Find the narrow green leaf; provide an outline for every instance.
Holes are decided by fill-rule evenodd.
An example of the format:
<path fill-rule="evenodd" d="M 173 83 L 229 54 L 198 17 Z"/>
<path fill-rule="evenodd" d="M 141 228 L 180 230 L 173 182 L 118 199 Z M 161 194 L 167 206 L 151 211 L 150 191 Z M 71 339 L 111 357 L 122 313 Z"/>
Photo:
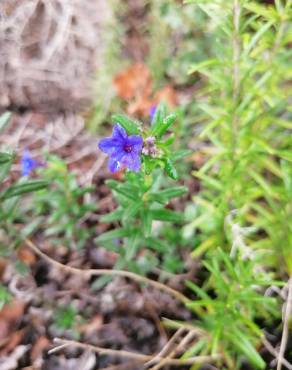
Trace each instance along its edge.
<path fill-rule="evenodd" d="M 0 155 L 0 165 L 4 164 L 5 163 L 11 162 L 13 159 L 13 155 L 9 153 L 1 152 Z"/>
<path fill-rule="evenodd" d="M 265 32 L 273 25 L 274 21 L 270 21 L 265 24 L 256 32 L 252 38 L 244 51 L 244 55 L 247 56 L 251 51 L 254 47 Z"/>
<path fill-rule="evenodd" d="M 49 182 L 44 180 L 33 180 L 20 184 L 16 184 L 11 186 L 3 192 L 0 195 L 0 199 L 4 200 L 12 197 L 22 195 L 22 194 L 36 191 L 44 189 L 48 187 L 49 186 Z"/>
<path fill-rule="evenodd" d="M 136 201 L 138 198 L 137 190 L 136 188 L 132 186 L 127 184 L 123 184 L 123 185 L 118 186 L 113 190 L 116 192 L 131 200 Z"/>
<path fill-rule="evenodd" d="M 168 116 L 157 126 L 156 130 L 152 129 L 152 134 L 158 137 L 159 138 L 163 136 L 170 127 L 175 121 L 177 117 L 175 114 L 172 114 Z"/>
<path fill-rule="evenodd" d="M 121 208 L 119 208 L 108 214 L 101 216 L 100 221 L 101 222 L 106 223 L 110 223 L 116 221 L 118 221 L 122 219 L 123 211 Z"/>
<path fill-rule="evenodd" d="M 143 209 L 145 210 L 141 213 L 142 222 L 142 226 L 145 238 L 151 235 L 152 227 L 152 216 L 151 212 L 147 209 Z"/>
<path fill-rule="evenodd" d="M 157 135 L 157 132 L 159 132 L 160 128 L 163 124 L 164 117 L 166 116 L 166 108 L 165 104 L 162 103 L 157 106 L 153 119 L 151 129 L 151 134 L 155 136 Z"/>
<path fill-rule="evenodd" d="M 157 220 L 169 222 L 182 222 L 183 220 L 183 215 L 180 213 L 165 209 L 160 209 L 162 210 L 151 210 L 151 215 L 153 220 Z"/>
<path fill-rule="evenodd" d="M 174 165 L 171 160 L 167 158 L 166 160 L 165 158 L 165 170 L 168 176 L 173 179 L 176 180 L 178 179 L 178 174 L 176 169 Z"/>
<path fill-rule="evenodd" d="M 156 194 L 157 193 L 149 194 L 154 200 L 156 196 L 159 200 L 169 201 L 167 200 L 169 200 L 176 197 L 179 197 L 185 194 L 188 190 L 189 189 L 183 186 L 176 186 L 178 187 L 174 187 L 160 191 Z"/>
<path fill-rule="evenodd" d="M 191 153 L 192 155 L 192 151 L 187 149 L 182 149 L 177 151 L 172 154 L 171 155 L 171 160 L 174 161 L 174 162 L 184 158 L 190 155 Z"/>
<path fill-rule="evenodd" d="M 99 242 L 101 243 L 113 240 L 113 239 L 117 239 L 129 236 L 129 230 L 125 228 L 121 228 L 117 229 L 106 232 L 95 238 L 95 242 L 99 243 Z"/>
<path fill-rule="evenodd" d="M 135 256 L 139 247 L 140 237 L 139 233 L 136 231 L 130 233 L 132 234 L 128 239 L 125 247 L 126 249 L 126 260 L 128 261 L 132 260 Z"/>
<path fill-rule="evenodd" d="M 135 217 L 139 210 L 143 205 L 143 201 L 139 200 L 137 200 L 137 201 L 131 204 L 124 210 L 123 217 L 122 216 L 123 223 L 127 223 L 128 222 L 134 217 Z"/>
<path fill-rule="evenodd" d="M 237 329 L 233 328 L 232 333 L 229 334 L 230 340 L 233 342 L 234 346 L 238 348 L 251 362 L 256 368 L 263 369 L 265 368 L 265 362 L 251 343 L 249 339 L 247 337 L 241 330 L 240 333 Z"/>
<path fill-rule="evenodd" d="M 117 114 L 112 116 L 112 118 L 115 123 L 119 123 L 127 132 L 127 133 L 131 135 L 140 133 L 139 127 L 137 123 L 128 117 L 124 115 Z"/>

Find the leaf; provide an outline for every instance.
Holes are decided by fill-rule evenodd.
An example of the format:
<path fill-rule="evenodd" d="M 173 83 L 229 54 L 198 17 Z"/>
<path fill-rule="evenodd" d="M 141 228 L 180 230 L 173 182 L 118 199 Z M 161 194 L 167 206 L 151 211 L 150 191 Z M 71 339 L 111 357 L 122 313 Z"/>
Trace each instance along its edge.
<path fill-rule="evenodd" d="M 143 201 L 139 200 L 129 205 L 124 211 L 123 218 L 122 216 L 123 223 L 127 223 L 128 222 L 134 217 L 135 217 L 139 210 L 143 205 Z"/>
<path fill-rule="evenodd" d="M 9 162 L 8 162 L 1 164 L 0 169 L 0 183 L 6 178 L 10 170 L 12 163 L 10 160 Z"/>
<path fill-rule="evenodd" d="M 178 174 L 176 169 L 174 165 L 170 159 L 166 158 L 165 161 L 165 170 L 168 176 L 173 179 L 176 180 L 178 179 Z"/>
<path fill-rule="evenodd" d="M 201 72 L 201 70 L 203 70 L 207 67 L 214 66 L 218 65 L 220 62 L 216 59 L 209 59 L 211 60 L 206 60 L 200 63 L 192 64 L 188 72 L 188 74 L 192 74 L 196 72 Z"/>
<path fill-rule="evenodd" d="M 157 133 L 162 125 L 163 125 L 163 121 L 166 115 L 166 108 L 165 104 L 162 103 L 158 105 L 155 111 L 155 113 L 153 119 L 151 129 L 151 134 L 155 136 L 157 135 Z"/>
<path fill-rule="evenodd" d="M 129 237 L 125 246 L 126 252 L 126 260 L 129 261 L 133 259 L 138 249 L 140 240 L 140 235 L 138 231 L 136 230 L 133 232 L 131 232 L 131 236 Z"/>
<path fill-rule="evenodd" d="M 144 236 L 147 237 L 151 235 L 152 225 L 152 216 L 151 212 L 147 209 L 143 209 L 145 210 L 141 213 L 142 229 L 143 227 Z"/>
<path fill-rule="evenodd" d="M 209 186 L 217 190 L 222 191 L 223 189 L 223 185 L 217 180 L 203 173 L 200 173 L 199 171 L 195 171 L 194 170 L 193 175 L 202 180 Z"/>
<path fill-rule="evenodd" d="M 152 249 L 161 253 L 166 253 L 169 249 L 169 245 L 165 242 L 155 237 L 149 237 L 145 239 L 145 242 L 146 246 Z"/>
<path fill-rule="evenodd" d="M 154 199 L 158 199 L 162 201 L 167 201 L 173 198 L 181 196 L 188 192 L 188 188 L 184 186 L 176 186 L 178 187 L 174 187 L 160 191 L 156 193 L 148 194 Z"/>
<path fill-rule="evenodd" d="M 4 129 L 7 125 L 8 124 L 12 114 L 10 113 L 12 112 L 6 112 L 0 116 L 0 132 L 4 130 Z"/>
<path fill-rule="evenodd" d="M 112 116 L 112 120 L 116 123 L 120 124 L 127 132 L 129 135 L 138 134 L 140 133 L 140 130 L 138 124 L 134 121 L 128 117 L 124 115 L 118 114 Z"/>
<path fill-rule="evenodd" d="M 45 180 L 32 180 L 24 183 L 13 185 L 0 194 L 0 199 L 3 200 L 7 199 L 12 197 L 21 195 L 25 193 L 28 193 L 44 189 L 48 187 L 49 186 L 49 182 Z"/>
<path fill-rule="evenodd" d="M 13 155 L 9 153 L 1 152 L 0 155 L 0 165 L 10 162 L 13 160 Z"/>
<path fill-rule="evenodd" d="M 244 51 L 244 55 L 247 56 L 251 51 L 256 44 L 264 33 L 273 25 L 274 21 L 270 21 L 265 24 L 256 32 L 252 38 Z"/>
<path fill-rule="evenodd" d="M 175 121 L 177 117 L 175 114 L 171 114 L 161 121 L 160 122 L 155 129 L 155 131 L 153 127 L 152 134 L 158 137 L 159 138 L 163 136 L 170 127 Z"/>
<path fill-rule="evenodd" d="M 95 238 L 95 242 L 99 242 L 101 243 L 109 241 L 115 239 L 117 239 L 129 236 L 129 230 L 125 228 L 120 228 L 106 232 Z"/>
<path fill-rule="evenodd" d="M 165 209 L 160 209 L 162 210 L 151 210 L 151 215 L 153 220 L 157 220 L 169 222 L 182 222 L 184 218 L 182 214 L 180 213 Z"/>
<path fill-rule="evenodd" d="M 123 184 L 118 186 L 113 190 L 116 192 L 131 200 L 135 201 L 138 199 L 137 188 L 131 185 L 127 184 Z"/>
<path fill-rule="evenodd" d="M 109 223 L 120 220 L 122 219 L 123 211 L 121 208 L 119 208 L 108 214 L 101 216 L 100 221 L 100 222 L 105 223 Z"/>
<path fill-rule="evenodd" d="M 196 355 L 202 351 L 202 350 L 206 345 L 207 344 L 206 339 L 202 339 L 200 340 L 199 340 L 185 352 L 181 358 L 183 359 L 187 359 L 192 357 Z"/>
<path fill-rule="evenodd" d="M 261 356 L 258 353 L 250 341 L 247 337 L 241 330 L 240 332 L 235 328 L 233 326 L 232 333 L 229 333 L 230 340 L 232 341 L 234 346 L 238 348 L 251 362 L 256 368 L 263 369 L 265 368 L 265 363 Z"/>
<path fill-rule="evenodd" d="M 190 281 L 186 281 L 186 286 L 192 290 L 192 291 L 196 293 L 198 297 L 200 297 L 202 301 L 208 301 L 211 305 L 212 301 L 212 300 L 206 292 L 202 289 L 192 282 Z"/>
<path fill-rule="evenodd" d="M 174 161 L 174 162 L 184 158 L 190 155 L 191 153 L 192 155 L 192 151 L 187 149 L 181 149 L 183 150 L 179 150 L 175 152 L 175 153 L 171 155 L 171 160 Z"/>
<path fill-rule="evenodd" d="M 288 161 L 282 160 L 281 161 L 281 167 L 283 175 L 283 178 L 287 195 L 291 200 L 292 198 L 292 165 Z"/>

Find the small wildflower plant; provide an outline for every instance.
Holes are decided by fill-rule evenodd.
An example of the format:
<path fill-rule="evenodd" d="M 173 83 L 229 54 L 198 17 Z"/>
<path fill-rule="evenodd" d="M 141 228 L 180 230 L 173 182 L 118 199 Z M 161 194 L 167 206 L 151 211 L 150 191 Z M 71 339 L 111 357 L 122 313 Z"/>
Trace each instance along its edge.
<path fill-rule="evenodd" d="M 22 220 L 18 209 L 20 200 L 25 194 L 35 192 L 39 190 L 47 188 L 48 182 L 44 180 L 34 179 L 28 179 L 27 176 L 32 168 L 28 164 L 28 157 L 24 160 L 22 157 L 22 174 L 26 176 L 21 178 L 17 181 L 11 182 L 9 175 L 12 169 L 12 166 L 16 159 L 16 155 L 12 151 L 2 147 L 0 150 L 0 256 L 8 256 L 21 244 L 23 236 L 15 226 L 18 221 L 18 225 Z M 10 298 L 10 294 L 8 290 L 4 285 L 0 284 L 0 311 L 5 303 L 9 302 Z M 0 133 L 9 124 L 11 114 L 8 112 L 0 116 Z M 19 261 L 16 260 L 15 267 L 17 271 L 20 266 Z"/>
<path fill-rule="evenodd" d="M 187 187 L 169 184 L 168 188 L 162 188 L 162 180 L 165 184 L 165 175 L 174 180 L 178 180 L 178 174 L 175 167 L 175 162 L 185 156 L 188 152 L 184 150 L 174 152 L 172 146 L 174 139 L 171 129 L 177 118 L 174 114 L 167 114 L 165 105 L 160 105 L 155 111 L 151 124 L 147 128 L 124 115 L 117 115 L 113 117 L 115 123 L 112 136 L 101 140 L 98 147 L 109 156 L 108 168 L 113 173 L 125 168 L 123 182 L 111 179 L 106 182 L 112 190 L 118 206 L 114 211 L 102 217 L 102 221 L 108 223 L 117 223 L 118 227 L 100 235 L 96 238 L 96 242 L 105 246 L 117 252 L 119 256 L 117 267 L 122 268 L 126 265 L 128 269 L 141 273 L 145 273 L 151 270 L 159 264 L 159 259 L 162 259 L 162 265 L 168 260 L 166 256 L 172 254 L 167 243 L 161 236 L 161 223 L 179 223 L 183 222 L 183 214 L 171 210 L 170 201 L 174 198 L 181 196 L 187 192 Z"/>

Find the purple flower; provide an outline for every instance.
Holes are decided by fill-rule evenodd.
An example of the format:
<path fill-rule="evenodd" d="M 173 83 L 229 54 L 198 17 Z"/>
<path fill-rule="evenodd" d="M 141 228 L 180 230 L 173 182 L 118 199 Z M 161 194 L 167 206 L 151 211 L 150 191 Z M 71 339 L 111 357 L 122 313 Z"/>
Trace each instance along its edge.
<path fill-rule="evenodd" d="M 30 153 L 28 149 L 24 150 L 21 161 L 22 175 L 23 176 L 29 176 L 31 172 L 35 169 L 39 167 L 41 167 L 41 163 L 37 161 L 32 158 Z"/>
<path fill-rule="evenodd" d="M 140 157 L 142 149 L 143 144 L 143 140 L 141 136 L 137 135 L 128 136 L 124 128 L 117 124 L 113 128 L 112 136 L 107 138 L 102 139 L 99 143 L 99 149 L 105 153 L 109 155 L 110 159 L 108 164 L 109 170 L 113 173 L 117 172 L 123 166 L 127 167 L 130 171 L 139 172 L 141 165 L 141 161 Z"/>
<path fill-rule="evenodd" d="M 156 113 L 157 106 L 152 106 L 149 111 L 149 113 L 151 121 L 154 119 L 155 111 Z"/>

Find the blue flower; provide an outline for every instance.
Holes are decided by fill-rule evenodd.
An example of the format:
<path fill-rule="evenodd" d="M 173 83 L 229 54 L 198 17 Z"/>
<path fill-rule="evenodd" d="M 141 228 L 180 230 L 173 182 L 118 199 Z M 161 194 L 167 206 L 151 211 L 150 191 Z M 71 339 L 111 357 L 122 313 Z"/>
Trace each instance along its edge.
<path fill-rule="evenodd" d="M 128 136 L 124 128 L 117 124 L 113 128 L 112 136 L 107 138 L 102 139 L 99 143 L 99 149 L 110 156 L 108 167 L 110 171 L 114 173 L 121 169 L 122 166 L 126 167 L 130 170 L 136 172 L 140 171 L 141 165 L 141 160 L 140 158 L 143 145 L 143 140 L 141 136 L 137 135 Z"/>
<path fill-rule="evenodd" d="M 22 172 L 22 176 L 29 176 L 32 171 L 37 168 L 41 166 L 41 164 L 37 161 L 32 158 L 30 153 L 29 150 L 26 149 L 23 154 L 22 156 L 21 163 Z"/>
<path fill-rule="evenodd" d="M 157 106 L 152 106 L 149 111 L 149 113 L 151 121 L 154 119 L 155 111 L 156 113 Z"/>

